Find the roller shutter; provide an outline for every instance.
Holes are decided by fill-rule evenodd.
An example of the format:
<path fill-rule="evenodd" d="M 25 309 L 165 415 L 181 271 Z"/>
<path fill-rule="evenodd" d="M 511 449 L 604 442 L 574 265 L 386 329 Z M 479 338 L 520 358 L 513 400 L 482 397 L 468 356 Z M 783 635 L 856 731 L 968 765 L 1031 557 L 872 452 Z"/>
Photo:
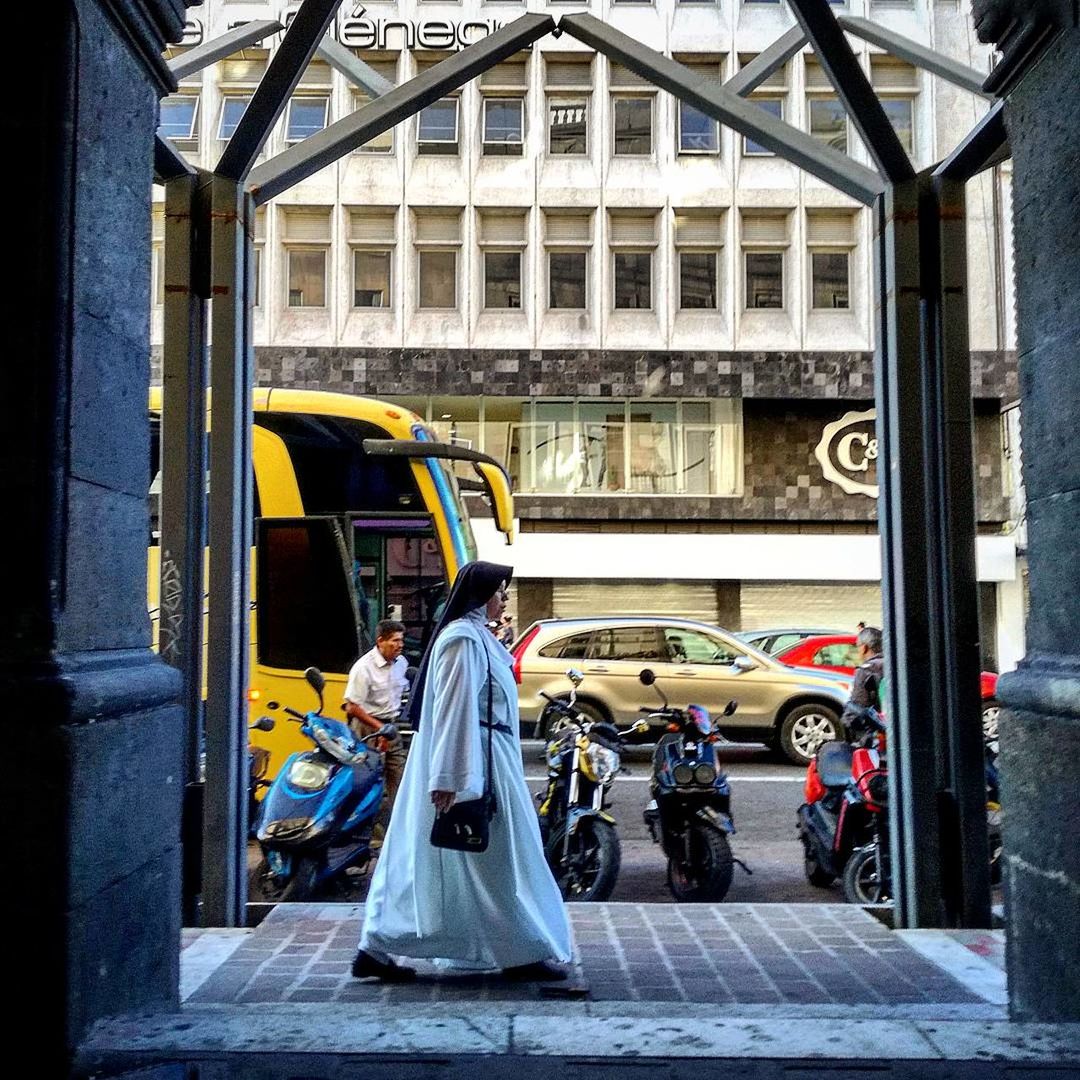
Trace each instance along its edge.
<path fill-rule="evenodd" d="M 664 581 L 630 581 L 624 582 L 555 580 L 553 587 L 553 614 L 560 618 L 607 616 L 667 615 L 698 620 L 716 625 L 717 620 L 717 600 L 715 583 L 711 581 L 668 582 Z"/>
<path fill-rule="evenodd" d="M 815 627 L 854 631 L 858 622 L 881 626 L 882 608 L 880 586 L 875 583 L 811 583 L 794 582 L 744 583 L 741 589 L 741 623 L 744 630 L 764 629 L 776 627 Z"/>

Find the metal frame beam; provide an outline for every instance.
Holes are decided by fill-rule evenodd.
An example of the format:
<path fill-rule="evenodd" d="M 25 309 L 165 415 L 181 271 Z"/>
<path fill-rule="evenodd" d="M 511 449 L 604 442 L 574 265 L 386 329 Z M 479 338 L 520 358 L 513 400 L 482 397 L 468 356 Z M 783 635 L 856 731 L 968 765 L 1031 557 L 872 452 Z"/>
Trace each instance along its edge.
<path fill-rule="evenodd" d="M 166 138 L 159 134 L 155 136 L 154 153 L 154 164 L 155 182 L 164 183 L 182 177 L 192 177 L 196 175 L 196 171 Z"/>
<path fill-rule="evenodd" d="M 996 102 L 959 145 L 934 169 L 934 177 L 958 181 L 966 181 L 1012 156 L 1004 117 L 1005 101 L 1001 100 Z"/>
<path fill-rule="evenodd" d="M 390 91 L 395 85 L 358 57 L 350 50 L 334 39 L 327 36 L 318 44 L 317 53 L 351 82 L 363 89 L 373 98 L 381 96 Z"/>
<path fill-rule="evenodd" d="M 983 85 L 986 75 L 887 28 L 864 18 L 852 16 L 840 16 L 836 19 L 843 30 L 885 50 L 895 57 L 938 76 L 980 97 L 989 98 L 993 96 L 984 90 Z"/>
<path fill-rule="evenodd" d="M 891 182 L 910 180 L 916 173 L 866 75 L 845 36 L 827 0 L 789 0 L 790 6 L 812 45 L 819 61 L 866 145 L 880 173 Z"/>
<path fill-rule="evenodd" d="M 281 43 L 271 59 L 267 70 L 218 162 L 215 174 L 239 182 L 248 175 L 270 132 L 280 116 L 334 17 L 341 0 L 305 0 L 288 26 Z"/>
<path fill-rule="evenodd" d="M 747 96 L 803 48 L 807 41 L 806 35 L 801 27 L 795 26 L 787 31 L 783 36 L 756 56 L 733 76 L 723 84 L 725 89 L 742 97 Z"/>
<path fill-rule="evenodd" d="M 178 81 L 190 76 L 246 47 L 250 46 L 283 29 L 281 23 L 276 20 L 261 20 L 246 23 L 229 31 L 222 35 L 193 48 L 169 61 L 168 67 Z"/>
<path fill-rule="evenodd" d="M 728 89 L 649 48 L 591 15 L 577 14 L 563 17 L 559 25 L 563 31 L 603 53 L 704 113 L 745 135 L 865 205 L 871 205 L 884 189 L 885 183 L 878 174 L 811 136 L 777 119 Z"/>
<path fill-rule="evenodd" d="M 459 87 L 487 69 L 552 31 L 556 26 L 550 15 L 526 14 L 378 98 L 251 171 L 247 185 L 260 205 L 320 170 Z"/>

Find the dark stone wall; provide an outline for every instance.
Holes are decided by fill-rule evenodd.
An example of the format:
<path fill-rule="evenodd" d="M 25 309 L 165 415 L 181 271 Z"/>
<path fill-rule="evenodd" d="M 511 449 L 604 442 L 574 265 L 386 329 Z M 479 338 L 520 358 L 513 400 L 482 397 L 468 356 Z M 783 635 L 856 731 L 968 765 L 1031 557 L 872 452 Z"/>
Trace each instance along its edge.
<path fill-rule="evenodd" d="M 7 771 L 4 803 L 12 880 L 3 895 L 9 945 L 4 958 L 20 984 L 7 1009 L 11 1030 L 31 1032 L 37 1073 L 64 1076 L 85 1029 L 102 1015 L 177 1007 L 179 938 L 179 824 L 182 721 L 175 674 L 151 653 L 146 601 L 148 434 L 146 407 L 150 241 L 148 219 L 158 101 L 173 82 L 160 56 L 166 39 L 180 36 L 185 4 L 155 0 L 73 0 L 12 11 L 4 41 L 9 69 L 16 68 L 29 41 L 35 42 L 36 91 L 3 117 L 5 144 L 20 148 L 18 210 L 9 220 L 9 241 L 29 256 L 4 296 L 8 334 L 0 472 L 7 504 L 18 508 L 19 528 L 8 531 L 8 557 L 3 561 L 5 617 L 0 624 L 0 681 L 11 744 L 24 748 L 20 765 Z"/>
<path fill-rule="evenodd" d="M 604 350 L 561 351 L 557 350 L 360 350 L 344 347 L 262 347 L 255 348 L 258 385 L 276 385 L 380 397 L 422 394 L 459 395 L 484 394 L 496 397 L 561 396 L 608 397 L 719 397 L 872 400 L 874 395 L 873 354 L 869 352 L 668 352 Z M 1008 401 L 1018 397 L 1014 354 L 1007 351 L 972 352 L 972 396 Z M 154 349 L 154 379 L 160 383 L 160 349 Z"/>
<path fill-rule="evenodd" d="M 1021 402 L 1024 427 L 1023 467 L 1028 506 L 1028 554 L 1031 590 L 1026 656 L 1016 672 L 1003 676 L 997 691 L 1005 707 L 1001 724 L 1001 754 L 1005 816 L 1005 870 L 1008 898 L 1007 959 L 1011 1014 L 1021 1020 L 1080 1022 L 1080 966 L 1075 961 L 1080 932 L 1080 815 L 1076 795 L 1080 764 L 1080 432 L 1075 417 L 1080 401 L 1080 292 L 1080 235 L 1075 226 L 1080 217 L 1080 106 L 1080 29 L 1067 29 L 1007 97 L 1006 120 L 1014 161 L 1014 209 Z"/>

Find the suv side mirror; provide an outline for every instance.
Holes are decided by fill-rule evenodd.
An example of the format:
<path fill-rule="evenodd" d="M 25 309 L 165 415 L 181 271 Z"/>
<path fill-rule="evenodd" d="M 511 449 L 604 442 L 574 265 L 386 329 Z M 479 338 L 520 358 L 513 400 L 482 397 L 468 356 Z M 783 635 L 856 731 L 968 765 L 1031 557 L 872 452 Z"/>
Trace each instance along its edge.
<path fill-rule="evenodd" d="M 655 673 L 650 669 L 645 668 L 639 674 L 639 681 L 646 686 L 653 686 L 656 680 Z"/>
<path fill-rule="evenodd" d="M 757 663 L 749 656 L 745 654 L 741 654 L 733 659 L 731 666 L 736 669 L 737 672 L 742 673 L 748 672 L 756 669 Z"/>

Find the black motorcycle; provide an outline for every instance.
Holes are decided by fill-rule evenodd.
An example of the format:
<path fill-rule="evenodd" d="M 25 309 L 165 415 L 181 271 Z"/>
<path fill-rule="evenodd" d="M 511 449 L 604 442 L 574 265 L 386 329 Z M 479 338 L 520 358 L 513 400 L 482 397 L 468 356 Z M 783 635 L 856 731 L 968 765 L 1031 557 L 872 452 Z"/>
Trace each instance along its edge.
<path fill-rule="evenodd" d="M 611 786 L 621 767 L 621 751 L 624 740 L 631 734 L 646 734 L 649 726 L 642 720 L 627 732 L 619 732 L 612 724 L 591 719 L 575 707 L 577 688 L 583 680 L 581 672 L 571 668 L 566 674 L 573 686 L 566 701 L 540 691 L 546 703 L 536 730 L 551 732 L 545 751 L 548 773 L 548 788 L 537 796 L 539 823 L 547 861 L 564 899 L 578 901 L 604 901 L 612 894 L 621 864 L 621 850 L 614 819 L 607 811 Z"/>
<path fill-rule="evenodd" d="M 660 709 L 641 708 L 652 718 L 666 722 L 667 733 L 661 737 L 654 750 L 651 786 L 652 799 L 643 816 L 654 841 L 660 843 L 667 858 L 667 881 L 674 898 L 682 902 L 723 900 L 730 887 L 736 862 L 750 874 L 750 869 L 732 855 L 729 838 L 735 831 L 731 810 L 731 793 L 727 777 L 719 763 L 715 746 L 724 740 L 704 706 L 690 704 L 684 709 L 672 707 L 658 686 L 653 672 L 646 668 L 638 676 L 643 685 L 654 686 L 664 703 Z M 736 700 L 727 704 L 723 716 L 730 716 L 737 710 Z"/>

